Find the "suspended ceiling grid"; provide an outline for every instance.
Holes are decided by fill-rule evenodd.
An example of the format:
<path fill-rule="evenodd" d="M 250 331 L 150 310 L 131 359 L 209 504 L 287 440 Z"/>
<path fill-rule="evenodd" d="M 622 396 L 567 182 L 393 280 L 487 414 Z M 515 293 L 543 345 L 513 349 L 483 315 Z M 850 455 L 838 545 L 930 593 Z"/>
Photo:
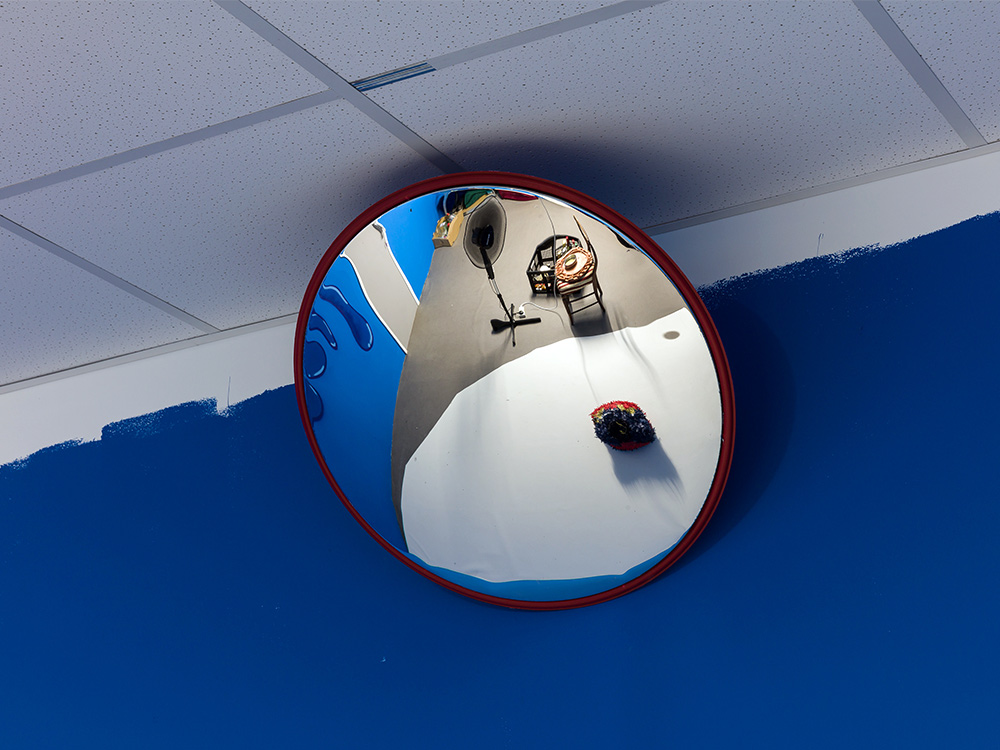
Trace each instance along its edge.
<path fill-rule="evenodd" d="M 314 265 L 343 226 L 376 199 L 413 181 L 451 171 L 495 168 L 554 179 L 592 194 L 653 232 L 718 211 L 980 147 L 1000 139 L 1000 3 L 963 3 L 449 2 L 174 2 L 0 3 L 0 240 L 6 271 L 0 278 L 1 386 L 171 343 L 192 341 L 294 316 Z"/>

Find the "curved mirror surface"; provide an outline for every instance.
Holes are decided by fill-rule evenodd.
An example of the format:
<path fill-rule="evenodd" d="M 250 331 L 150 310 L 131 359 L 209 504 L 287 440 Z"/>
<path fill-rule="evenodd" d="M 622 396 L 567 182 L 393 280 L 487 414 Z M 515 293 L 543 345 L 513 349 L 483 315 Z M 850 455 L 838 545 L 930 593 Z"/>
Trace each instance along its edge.
<path fill-rule="evenodd" d="M 549 196 L 523 190 L 474 185 L 422 195 L 390 209 L 354 235 L 324 271 L 311 303 L 299 363 L 308 421 L 321 459 L 350 504 L 378 536 L 423 569 L 469 592 L 519 601 L 559 601 L 593 596 L 628 582 L 657 566 L 689 531 L 703 509 L 719 464 L 723 422 L 719 378 L 707 342 L 688 304 L 662 269 L 625 235 L 592 214 Z"/>

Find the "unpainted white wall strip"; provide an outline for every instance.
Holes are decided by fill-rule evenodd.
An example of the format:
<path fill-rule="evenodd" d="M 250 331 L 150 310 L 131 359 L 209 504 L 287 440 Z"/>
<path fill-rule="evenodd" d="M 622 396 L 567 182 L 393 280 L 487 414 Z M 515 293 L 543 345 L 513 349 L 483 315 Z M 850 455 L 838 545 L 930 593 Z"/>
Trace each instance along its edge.
<path fill-rule="evenodd" d="M 219 413 L 226 413 L 231 406 L 269 390 L 286 386 L 294 380 L 293 356 L 295 323 L 294 315 L 225 332 L 200 336 L 181 344 L 167 345 L 0 388 L 0 465 L 23 458 L 42 448 L 68 441 L 99 440 L 106 425 L 191 401 L 214 400 Z"/>
<path fill-rule="evenodd" d="M 973 148 L 889 168 L 860 176 L 841 180 L 814 187 L 802 189 L 789 193 L 676 220 L 641 228 L 645 233 L 651 235 L 662 234 L 802 200 L 847 189 L 956 162 L 1000 152 L 1000 142 Z"/>
<path fill-rule="evenodd" d="M 402 268 L 390 245 L 386 231 L 384 227 L 378 220 L 371 222 L 375 228 L 381 235 L 386 246 L 388 254 L 405 285 L 409 291 L 415 303 L 419 304 L 419 298 Z"/>
<path fill-rule="evenodd" d="M 0 386 L 0 396 L 28 388 L 114 367 L 225 340 L 233 337 L 242 336 L 281 326 L 288 326 L 292 331 L 297 321 L 298 313 L 293 313 L 275 318 L 212 333 L 203 334 L 173 342 L 92 362 L 85 364 L 12 382 Z"/>

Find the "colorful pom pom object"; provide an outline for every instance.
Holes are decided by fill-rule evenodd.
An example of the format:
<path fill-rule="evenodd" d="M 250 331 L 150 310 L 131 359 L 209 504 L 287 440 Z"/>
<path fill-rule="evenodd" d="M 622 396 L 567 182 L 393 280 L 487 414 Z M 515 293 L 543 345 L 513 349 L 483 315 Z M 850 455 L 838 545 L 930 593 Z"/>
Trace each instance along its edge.
<path fill-rule="evenodd" d="M 642 409 L 634 403 L 626 401 L 613 401 L 601 405 L 591 413 L 596 435 L 600 440 L 615 450 L 630 451 L 647 445 L 656 439 L 655 431 Z"/>

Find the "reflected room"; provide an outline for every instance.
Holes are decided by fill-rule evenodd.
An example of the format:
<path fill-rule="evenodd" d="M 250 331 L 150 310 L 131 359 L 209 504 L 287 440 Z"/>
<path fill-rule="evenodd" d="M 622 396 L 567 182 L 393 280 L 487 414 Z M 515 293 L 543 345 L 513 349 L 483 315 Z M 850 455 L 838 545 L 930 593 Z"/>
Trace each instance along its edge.
<path fill-rule="evenodd" d="M 474 185 L 430 192 L 391 207 L 348 239 L 320 275 L 305 329 L 301 365 L 309 425 L 322 460 L 347 502 L 370 530 L 420 568 L 467 591 L 514 601 L 562 601 L 595 595 L 635 579 L 659 564 L 690 530 L 704 507 L 719 466 L 723 422 L 718 371 L 696 316 L 665 270 L 622 231 L 588 211 L 546 194 L 510 187 Z"/>

